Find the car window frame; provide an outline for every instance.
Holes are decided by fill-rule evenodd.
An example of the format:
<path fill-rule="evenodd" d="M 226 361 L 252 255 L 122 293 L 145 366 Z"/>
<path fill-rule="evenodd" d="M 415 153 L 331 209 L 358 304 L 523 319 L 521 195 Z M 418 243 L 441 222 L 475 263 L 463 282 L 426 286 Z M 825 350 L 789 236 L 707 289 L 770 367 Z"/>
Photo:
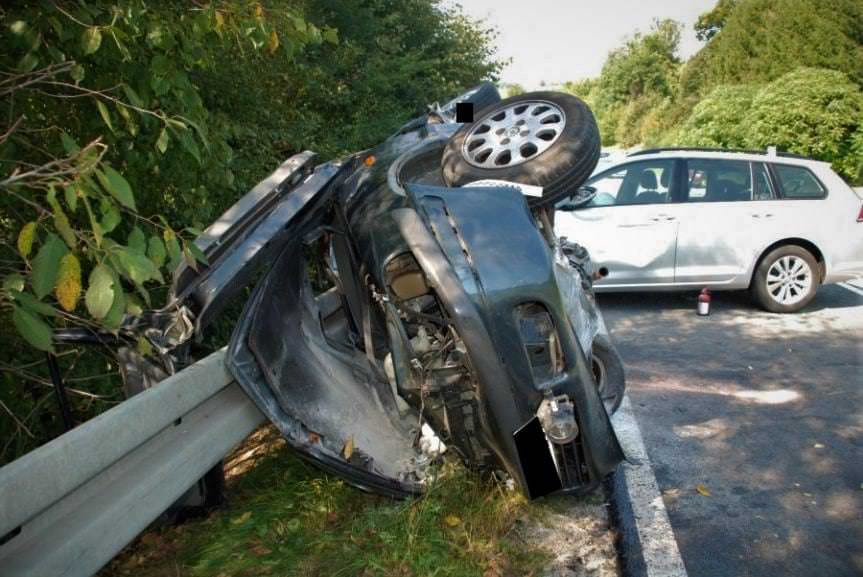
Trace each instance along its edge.
<path fill-rule="evenodd" d="M 774 180 L 774 176 L 769 169 L 767 162 L 761 161 L 749 161 L 752 180 L 752 202 L 770 202 L 780 200 L 778 192 L 778 188 Z M 770 194 L 770 198 L 766 199 L 755 199 L 755 171 L 757 167 L 762 167 L 767 178 L 767 184 Z"/>
<path fill-rule="evenodd" d="M 816 173 L 807 166 L 801 164 L 787 163 L 771 161 L 765 161 L 764 163 L 767 168 L 771 180 L 774 187 L 774 194 L 775 200 L 794 201 L 800 201 L 823 200 L 829 196 L 829 189 L 817 175 Z M 808 197 L 790 197 L 786 196 L 780 179 L 774 168 L 776 166 L 781 166 L 801 169 L 807 171 L 810 175 L 821 188 L 823 192 L 821 196 L 816 197 L 812 196 Z"/>
<path fill-rule="evenodd" d="M 623 170 L 628 170 L 631 165 L 642 164 L 650 162 L 671 162 L 672 173 L 669 182 L 668 191 L 665 202 L 659 203 L 648 203 L 616 204 L 597 206 L 591 206 L 589 203 L 578 209 L 579 210 L 612 208 L 616 207 L 639 206 L 663 206 L 675 203 L 676 193 L 680 169 L 680 159 L 673 157 L 656 157 L 652 158 L 644 158 L 634 159 L 614 165 L 588 178 L 581 186 L 590 186 L 591 181 L 596 181 Z M 555 210 L 560 210 L 560 206 L 565 206 L 570 197 L 566 197 L 561 202 L 555 205 Z"/>

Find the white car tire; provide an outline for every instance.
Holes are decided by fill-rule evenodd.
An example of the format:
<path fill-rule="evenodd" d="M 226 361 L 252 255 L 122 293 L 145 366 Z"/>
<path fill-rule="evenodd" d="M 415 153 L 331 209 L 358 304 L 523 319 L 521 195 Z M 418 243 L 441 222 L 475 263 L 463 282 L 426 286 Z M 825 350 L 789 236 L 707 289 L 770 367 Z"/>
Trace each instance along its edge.
<path fill-rule="evenodd" d="M 778 313 L 788 313 L 797 312 L 811 302 L 815 295 L 821 279 L 820 267 L 816 259 L 808 250 L 796 245 L 783 245 L 769 252 L 761 261 L 755 272 L 752 284 L 753 295 L 758 303 L 768 311 Z"/>

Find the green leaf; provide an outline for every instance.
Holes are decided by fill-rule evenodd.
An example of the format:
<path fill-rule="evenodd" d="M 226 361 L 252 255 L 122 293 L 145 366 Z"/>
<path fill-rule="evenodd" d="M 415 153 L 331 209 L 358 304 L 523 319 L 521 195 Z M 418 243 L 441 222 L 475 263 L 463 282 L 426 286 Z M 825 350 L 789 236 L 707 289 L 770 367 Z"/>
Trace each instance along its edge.
<path fill-rule="evenodd" d="M 101 225 L 96 219 L 89 201 L 85 193 L 83 197 L 84 205 L 90 221 L 91 227 L 97 246 L 101 246 L 103 239 L 103 230 Z"/>
<path fill-rule="evenodd" d="M 61 236 L 69 248 L 73 250 L 77 247 L 77 238 L 74 231 L 71 226 L 68 218 L 59 205 L 54 207 L 54 224 L 57 231 Z"/>
<path fill-rule="evenodd" d="M 205 265 L 209 265 L 208 260 L 203 252 L 194 242 L 184 242 L 184 248 L 188 250 L 194 257 L 194 259 L 201 263 Z"/>
<path fill-rule="evenodd" d="M 104 165 L 102 170 L 97 170 L 96 173 L 100 182 L 105 189 L 126 208 L 136 211 L 134 196 L 130 186 L 124 177 L 109 165 Z"/>
<path fill-rule="evenodd" d="M 199 147 L 191 130 L 183 130 L 176 134 L 177 138 L 184 149 L 197 161 L 199 165 L 202 164 L 202 160 Z"/>
<path fill-rule="evenodd" d="M 153 352 L 153 348 L 150 342 L 143 336 L 139 336 L 137 341 L 136 348 L 137 352 L 143 356 L 150 356 Z"/>
<path fill-rule="evenodd" d="M 194 270 L 196 273 L 199 272 L 198 265 L 193 255 L 189 249 L 184 245 L 182 251 L 183 259 L 188 267 Z"/>
<path fill-rule="evenodd" d="M 151 236 L 149 240 L 147 251 L 147 255 L 154 264 L 158 267 L 162 267 L 165 262 L 167 254 L 165 245 L 161 239 L 157 236 Z"/>
<path fill-rule="evenodd" d="M 34 220 L 25 224 L 20 231 L 17 240 L 17 247 L 20 255 L 25 259 L 29 256 L 36 236 L 37 223 Z"/>
<path fill-rule="evenodd" d="M 95 267 L 91 273 L 89 279 L 89 285 L 85 297 L 85 304 L 92 317 L 100 321 L 108 314 L 112 307 L 115 298 L 114 277 L 111 271 L 104 265 L 99 264 Z"/>
<path fill-rule="evenodd" d="M 46 194 L 46 200 L 50 207 L 55 211 L 61 210 L 60 206 L 56 198 L 56 188 L 50 185 Z"/>
<path fill-rule="evenodd" d="M 140 254 L 145 254 L 147 247 L 147 240 L 142 230 L 137 226 L 135 226 L 130 233 L 127 239 L 127 244 L 130 250 Z"/>
<path fill-rule="evenodd" d="M 115 290 L 115 295 L 109 311 L 103 320 L 103 324 L 109 329 L 114 330 L 118 328 L 122 323 L 124 317 L 126 306 L 126 296 L 123 290 L 119 289 L 119 279 L 115 279 L 116 281 L 117 290 Z"/>
<path fill-rule="evenodd" d="M 31 51 L 24 55 L 18 63 L 17 69 L 22 72 L 29 72 L 36 68 L 39 63 L 39 58 L 35 53 Z"/>
<path fill-rule="evenodd" d="M 139 108 L 144 108 L 145 104 L 139 95 L 128 84 L 124 84 L 123 89 L 127 97 L 131 104 Z"/>
<path fill-rule="evenodd" d="M 169 135 L 166 128 L 163 128 L 161 131 L 156 143 L 156 147 L 159 152 L 163 154 L 166 152 L 170 139 Z"/>
<path fill-rule="evenodd" d="M 28 30 L 28 25 L 25 21 L 21 20 L 16 20 L 9 25 L 9 28 L 12 33 L 19 36 L 24 34 Z"/>
<path fill-rule="evenodd" d="M 80 147 L 71 136 L 65 132 L 61 132 L 61 142 L 65 151 L 67 155 L 71 155 L 76 153 L 80 151 Z"/>
<path fill-rule="evenodd" d="M 135 290 L 141 297 L 148 308 L 152 307 L 151 306 L 151 301 L 149 293 L 144 287 L 140 285 L 136 285 Z"/>
<path fill-rule="evenodd" d="M 182 251 L 178 240 L 172 230 L 165 230 L 163 234 L 167 249 L 168 255 L 170 259 L 168 266 L 169 270 L 175 270 L 179 266 L 182 259 Z"/>
<path fill-rule="evenodd" d="M 93 54 L 98 50 L 101 44 L 102 38 L 101 32 L 98 27 L 92 26 L 85 30 L 82 35 L 82 47 L 85 55 Z"/>
<path fill-rule="evenodd" d="M 126 310 L 127 314 L 134 316 L 140 316 L 143 312 L 143 307 L 139 299 L 134 294 L 126 295 Z"/>
<path fill-rule="evenodd" d="M 75 186 L 65 186 L 64 189 L 64 195 L 65 201 L 70 210 L 74 213 L 76 211 L 77 207 L 78 198 L 77 191 Z"/>
<path fill-rule="evenodd" d="M 112 205 L 106 211 L 102 213 L 102 219 L 99 223 L 100 227 L 105 234 L 107 234 L 115 229 L 122 219 L 119 211 L 116 206 Z"/>
<path fill-rule="evenodd" d="M 34 292 L 39 299 L 42 299 L 54 289 L 59 269 L 59 265 L 60 259 L 69 251 L 64 243 L 55 233 L 50 233 L 46 241 L 40 249 L 33 261 L 33 267 L 32 271 L 31 282 Z"/>
<path fill-rule="evenodd" d="M 41 318 L 24 309 L 18 307 L 14 307 L 13 316 L 13 322 L 16 328 L 23 338 L 34 347 L 40 350 L 48 352 L 53 352 L 53 335 L 50 326 L 44 322 Z"/>
<path fill-rule="evenodd" d="M 24 277 L 16 273 L 12 273 L 3 278 L 3 291 L 7 293 L 14 291 L 20 292 L 24 290 L 25 282 Z"/>
<path fill-rule="evenodd" d="M 338 32 L 336 28 L 326 27 L 323 32 L 322 36 L 323 40 L 332 44 L 338 44 Z"/>
<path fill-rule="evenodd" d="M 44 316 L 53 317 L 57 316 L 57 312 L 52 306 L 37 299 L 29 293 L 21 291 L 10 291 L 10 295 L 16 303 L 34 314 Z"/>
<path fill-rule="evenodd" d="M 137 285 L 141 285 L 149 280 L 162 280 L 161 274 L 150 259 L 148 259 L 145 255 L 126 250 L 119 250 L 116 255 L 122 269 L 125 274 L 131 281 Z"/>
<path fill-rule="evenodd" d="M 72 79 L 76 81 L 76 83 L 80 83 L 85 77 L 85 70 L 83 66 L 79 64 L 75 64 L 70 71 L 70 75 Z"/>
<path fill-rule="evenodd" d="M 99 112 L 103 120 L 111 131 L 113 134 L 114 128 L 111 119 L 110 113 L 106 105 L 101 101 L 97 99 L 96 104 Z"/>

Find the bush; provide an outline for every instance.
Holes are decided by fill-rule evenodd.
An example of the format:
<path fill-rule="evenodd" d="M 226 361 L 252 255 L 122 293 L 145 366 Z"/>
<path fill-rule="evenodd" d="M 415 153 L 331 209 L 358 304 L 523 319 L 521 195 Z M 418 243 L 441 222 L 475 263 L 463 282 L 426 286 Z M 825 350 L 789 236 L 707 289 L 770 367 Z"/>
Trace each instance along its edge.
<path fill-rule="evenodd" d="M 759 149 L 773 145 L 780 149 L 810 156 L 832 163 L 835 170 L 850 180 L 859 178 L 860 157 L 859 152 L 860 133 L 863 129 L 863 92 L 842 72 L 820 69 L 802 68 L 785 75 L 763 87 L 753 99 L 751 109 L 744 119 L 746 146 Z"/>
<path fill-rule="evenodd" d="M 0 7 L 0 73 L 4 79 L 0 102 L 11 124 L 0 131 L 0 276 L 0 321 L 18 328 L 0 333 L 0 407 L 16 417 L 0 419 L 0 464 L 59 432 L 59 424 L 52 414 L 44 356 L 35 349 L 52 350 L 51 329 L 79 325 L 116 329 L 124 314 L 162 306 L 171 269 L 182 259 L 195 266 L 202 260 L 191 240 L 198 231 L 288 156 L 310 147 L 325 159 L 372 146 L 428 103 L 450 96 L 484 79 L 494 80 L 500 65 L 493 56 L 493 33 L 437 0 L 309 0 L 158 2 L 154 0 L 105 0 L 86 2 L 19 0 Z M 119 399 L 114 362 L 65 346 L 61 363 L 75 384 L 72 411 L 81 421 Z"/>
<path fill-rule="evenodd" d="M 802 66 L 825 68 L 844 72 L 857 83 L 863 83 L 863 5 L 860 0 L 740 0 L 730 6 L 732 11 L 723 15 L 721 30 L 684 66 L 681 77 L 681 89 L 684 94 L 705 94 L 718 85 L 761 83 L 771 81 Z"/>
<path fill-rule="evenodd" d="M 680 128 L 680 144 L 687 146 L 698 146 L 732 148 L 742 148 L 746 141 L 746 127 L 744 119 L 758 90 L 758 86 L 748 85 L 726 85 L 717 87 L 695 106 L 692 112 Z"/>

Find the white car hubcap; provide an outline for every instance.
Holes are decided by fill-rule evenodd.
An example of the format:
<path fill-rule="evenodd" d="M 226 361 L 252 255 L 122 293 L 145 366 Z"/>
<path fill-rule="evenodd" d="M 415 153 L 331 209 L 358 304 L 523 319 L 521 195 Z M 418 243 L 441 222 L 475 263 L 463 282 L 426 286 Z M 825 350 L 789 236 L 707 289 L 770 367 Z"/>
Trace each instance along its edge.
<path fill-rule="evenodd" d="M 766 281 L 767 291 L 776 302 L 783 305 L 794 305 L 801 301 L 809 294 L 813 280 L 813 274 L 811 268 L 807 262 L 798 256 L 790 255 L 778 258 L 768 269 Z"/>

